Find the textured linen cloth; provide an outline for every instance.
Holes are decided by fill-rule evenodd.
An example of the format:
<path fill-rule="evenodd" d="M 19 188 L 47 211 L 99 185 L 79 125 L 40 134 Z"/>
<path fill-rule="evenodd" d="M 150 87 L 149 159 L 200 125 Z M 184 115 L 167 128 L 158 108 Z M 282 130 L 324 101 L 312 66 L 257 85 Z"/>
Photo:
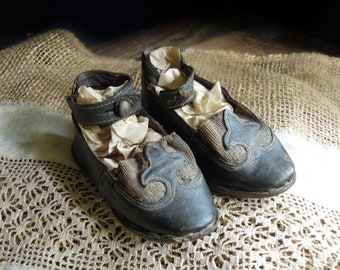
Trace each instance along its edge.
<path fill-rule="evenodd" d="M 330 154 L 323 156 L 312 147 L 304 148 L 307 152 L 296 152 L 297 169 L 304 167 L 312 173 L 308 175 L 298 169 L 296 186 L 303 185 L 300 190 L 293 188 L 278 196 L 259 199 L 237 199 L 232 197 L 213 195 L 219 211 L 219 223 L 216 231 L 198 240 L 176 244 L 164 244 L 147 241 L 126 229 L 113 214 L 92 183 L 72 161 L 70 146 L 72 142 L 73 130 L 70 113 L 65 97 L 70 94 L 74 78 L 85 70 L 98 69 L 127 73 L 134 77 L 136 89 L 140 89 L 140 64 L 137 60 L 102 57 L 89 52 L 71 32 L 63 29 L 55 29 L 30 38 L 26 41 L 0 51 L 0 134 L 2 141 L 0 149 L 0 269 L 61 269 L 281 269 L 340 269 L 340 218 L 338 205 L 327 205 L 318 200 L 320 196 L 333 198 L 337 203 L 339 194 L 339 172 L 336 167 L 340 144 L 340 59 L 317 53 L 299 53 L 258 56 L 228 51 L 209 51 L 189 48 L 183 52 L 186 62 L 194 67 L 200 76 L 212 81 L 218 81 L 227 88 L 232 96 L 252 109 L 282 137 L 291 135 L 299 140 L 283 140 L 295 147 L 316 145 Z M 305 190 L 314 197 L 307 197 L 301 191 Z M 310 151 L 309 158 L 298 159 Z"/>

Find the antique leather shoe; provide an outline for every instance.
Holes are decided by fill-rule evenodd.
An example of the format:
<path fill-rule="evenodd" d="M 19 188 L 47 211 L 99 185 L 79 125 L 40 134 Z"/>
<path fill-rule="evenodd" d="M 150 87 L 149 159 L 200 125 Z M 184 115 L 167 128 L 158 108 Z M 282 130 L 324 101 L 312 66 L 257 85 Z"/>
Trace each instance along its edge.
<path fill-rule="evenodd" d="M 79 165 L 84 171 L 95 183 L 100 193 L 123 224 L 133 231 L 149 239 L 162 242 L 177 242 L 188 241 L 205 235 L 213 231 L 217 227 L 218 214 L 210 190 L 202 174 L 188 145 L 175 133 L 168 134 L 161 125 L 152 118 L 141 106 L 141 92 L 134 90 L 132 78 L 128 75 L 99 70 L 94 70 L 81 73 L 75 79 L 71 95 L 67 97 L 67 101 L 72 111 L 72 117 L 75 128 L 75 136 L 72 146 L 72 154 Z"/>
<path fill-rule="evenodd" d="M 193 67 L 187 64 L 179 48 L 170 47 L 148 48 L 142 52 L 142 103 L 144 108 L 170 132 L 174 131 L 186 141 L 191 148 L 202 171 L 212 191 L 239 197 L 266 197 L 276 195 L 285 191 L 294 184 L 296 176 L 294 164 L 279 140 L 270 128 L 249 109 L 232 98 L 227 91 L 219 82 L 213 83 L 196 75 Z"/>

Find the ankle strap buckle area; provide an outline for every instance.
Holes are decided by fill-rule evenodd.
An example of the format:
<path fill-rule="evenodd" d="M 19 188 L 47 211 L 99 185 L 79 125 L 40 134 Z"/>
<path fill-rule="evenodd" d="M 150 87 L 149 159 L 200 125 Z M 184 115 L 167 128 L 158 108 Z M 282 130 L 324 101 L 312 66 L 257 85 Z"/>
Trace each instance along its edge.
<path fill-rule="evenodd" d="M 73 117 L 77 123 L 86 126 L 90 126 L 95 125 L 104 126 L 109 125 L 115 122 L 125 118 L 131 115 L 136 114 L 140 112 L 142 108 L 141 101 L 141 93 L 136 91 L 135 93 L 131 94 L 127 94 L 117 97 L 114 96 L 102 102 L 94 104 L 77 104 L 72 98 L 68 97 L 67 101 L 72 110 Z"/>

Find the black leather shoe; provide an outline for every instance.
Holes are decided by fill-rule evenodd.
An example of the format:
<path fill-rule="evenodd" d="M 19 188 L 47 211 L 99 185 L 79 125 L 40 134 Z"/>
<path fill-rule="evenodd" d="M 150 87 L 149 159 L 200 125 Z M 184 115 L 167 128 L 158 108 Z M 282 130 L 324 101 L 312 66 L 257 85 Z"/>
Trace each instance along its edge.
<path fill-rule="evenodd" d="M 232 98 L 224 87 L 220 87 L 220 96 L 225 107 L 216 112 L 208 114 L 204 120 L 200 120 L 201 114 L 193 109 L 195 103 L 201 105 L 196 99 L 199 95 L 197 93 L 198 88 L 205 88 L 207 92 L 212 92 L 211 88 L 219 86 L 196 75 L 192 66 L 187 65 L 179 48 L 174 47 L 146 48 L 142 53 L 142 103 L 144 108 L 170 132 L 174 131 L 186 141 L 191 148 L 202 171 L 206 178 L 209 185 L 213 191 L 238 197 L 266 197 L 276 195 L 285 191 L 294 184 L 296 176 L 294 165 L 290 157 L 272 130 L 258 117 L 250 110 Z M 187 117 L 189 112 L 189 120 L 198 119 L 198 126 L 192 126 L 183 116 Z"/>
<path fill-rule="evenodd" d="M 191 240 L 206 235 L 215 229 L 217 225 L 217 210 L 208 186 L 202 174 L 188 145 L 175 133 L 168 134 L 161 125 L 152 118 L 141 106 L 141 92 L 134 90 L 132 78 L 125 74 L 96 70 L 80 73 L 75 80 L 72 94 L 66 98 L 72 112 L 72 117 L 75 128 L 75 137 L 72 146 L 72 154 L 79 165 L 95 183 L 100 193 L 106 200 L 122 223 L 135 232 L 149 239 L 162 242 L 179 242 Z M 115 159 L 118 165 L 114 168 L 109 168 L 90 146 L 88 139 L 84 135 L 84 127 L 96 127 L 104 131 L 119 121 L 125 121 L 132 115 L 148 119 L 150 129 L 160 134 L 160 139 L 146 142 L 140 151 L 125 159 L 119 159 L 112 155 L 111 159 Z M 91 87 L 96 91 L 104 89 L 110 86 L 119 86 L 125 83 L 125 86 L 112 96 L 95 104 L 80 104 L 76 101 L 79 95 L 78 89 L 82 86 Z"/>

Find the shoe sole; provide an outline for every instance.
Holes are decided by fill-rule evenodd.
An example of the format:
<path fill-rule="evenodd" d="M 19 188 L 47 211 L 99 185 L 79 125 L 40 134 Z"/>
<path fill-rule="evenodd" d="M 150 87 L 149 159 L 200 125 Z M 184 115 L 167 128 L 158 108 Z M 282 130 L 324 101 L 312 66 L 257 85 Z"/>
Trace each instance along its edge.
<path fill-rule="evenodd" d="M 277 188 L 269 189 L 265 191 L 253 192 L 255 191 L 243 191 L 230 189 L 220 185 L 213 181 L 207 181 L 208 184 L 212 192 L 218 195 L 229 195 L 234 197 L 243 199 L 246 198 L 263 198 L 275 196 L 280 194 L 286 191 L 292 186 L 293 186 L 296 180 L 296 174 L 294 174 L 292 178 L 287 180 L 285 185 L 281 187 Z"/>
<path fill-rule="evenodd" d="M 182 243 L 184 242 L 196 240 L 203 237 L 208 235 L 212 232 L 215 231 L 219 222 L 219 218 L 217 214 L 215 220 L 203 229 L 199 231 L 186 234 L 186 235 L 181 236 L 167 235 L 163 234 L 159 234 L 139 228 L 133 224 L 117 213 L 113 210 L 114 213 L 123 225 L 131 231 L 142 237 L 147 240 L 154 241 L 152 242 L 167 243 Z"/>

